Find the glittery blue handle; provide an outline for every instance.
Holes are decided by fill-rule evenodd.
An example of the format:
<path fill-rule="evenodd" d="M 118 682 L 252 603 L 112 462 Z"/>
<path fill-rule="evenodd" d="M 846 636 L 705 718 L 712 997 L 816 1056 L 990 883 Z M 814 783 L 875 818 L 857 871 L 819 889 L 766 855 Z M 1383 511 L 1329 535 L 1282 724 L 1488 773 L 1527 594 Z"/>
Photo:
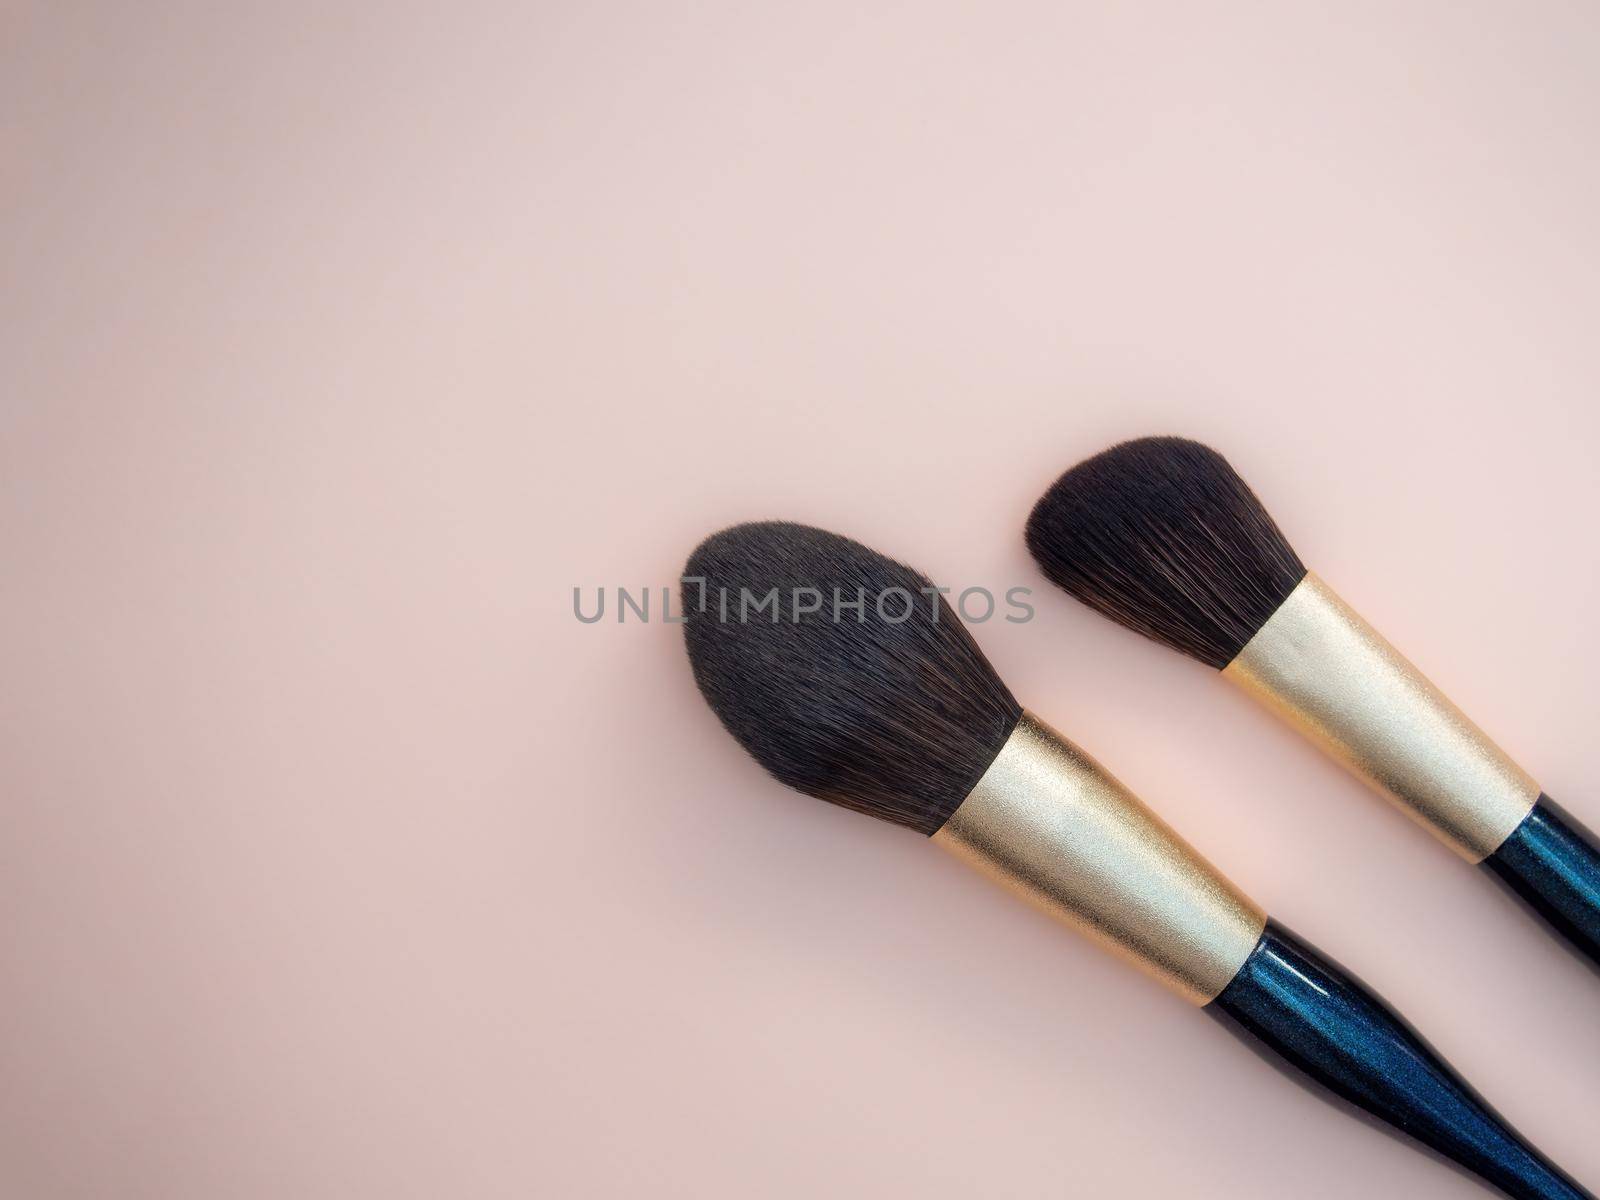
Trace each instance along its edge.
<path fill-rule="evenodd" d="M 1548 797 L 1541 795 L 1531 812 L 1494 853 L 1484 860 L 1484 865 L 1593 964 L 1600 967 L 1600 839 Z"/>
<path fill-rule="evenodd" d="M 1389 1130 L 1413 1139 L 1518 1200 L 1595 1200 L 1591 1195 L 1525 1141 L 1399 1016 L 1352 975 L 1271 920 L 1258 943 L 1231 982 L 1206 1009 L 1272 1062 L 1293 1068 L 1296 1079 L 1356 1109 Z"/>

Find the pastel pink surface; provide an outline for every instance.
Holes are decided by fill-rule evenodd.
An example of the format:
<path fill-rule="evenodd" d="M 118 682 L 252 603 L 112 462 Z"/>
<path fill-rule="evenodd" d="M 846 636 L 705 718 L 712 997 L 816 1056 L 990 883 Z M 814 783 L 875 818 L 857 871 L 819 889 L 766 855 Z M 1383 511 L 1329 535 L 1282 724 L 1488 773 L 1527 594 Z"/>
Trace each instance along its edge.
<path fill-rule="evenodd" d="M 1525 1133 L 1595 1187 L 1599 983 L 1488 884 L 1208 673 L 1050 592 L 1021 548 L 1021 520 L 1059 469 L 1123 436 L 1175 431 L 1215 443 L 1255 484 L 1302 554 L 1582 818 L 1600 823 L 1594 784 L 1600 309 L 1600 12 L 1586 5 L 738 4 L 328 5 L 12 5 L 0 61 L 0 552 L 0 782 L 8 814 L 0 882 L 0 1193 L 41 1198 L 260 1198 L 1208 1195 L 1314 1197 L 1478 1195 L 1474 1185 L 1295 1090 L 1197 1013 L 910 835 L 780 790 L 722 732 L 696 694 L 673 625 L 575 621 L 572 587 L 668 585 L 701 535 L 736 520 L 782 515 L 851 533 L 955 586 L 1033 586 L 1036 620 L 975 630 L 1019 698 L 1091 750 L 1269 909 L 1383 990 Z"/>

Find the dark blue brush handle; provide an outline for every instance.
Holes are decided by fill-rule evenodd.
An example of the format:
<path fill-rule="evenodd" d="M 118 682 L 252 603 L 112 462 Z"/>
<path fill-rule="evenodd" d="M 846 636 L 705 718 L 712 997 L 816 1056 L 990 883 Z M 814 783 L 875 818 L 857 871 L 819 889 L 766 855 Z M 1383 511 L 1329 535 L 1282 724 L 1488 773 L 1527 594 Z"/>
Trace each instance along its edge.
<path fill-rule="evenodd" d="M 1259 1052 L 1272 1051 L 1276 1065 L 1296 1068 L 1297 1078 L 1357 1108 L 1392 1131 L 1404 1134 L 1518 1200 L 1595 1200 L 1591 1195 L 1527 1143 L 1399 1016 L 1352 975 L 1271 920 L 1258 943 L 1230 983 L 1206 1009 Z"/>
<path fill-rule="evenodd" d="M 1541 795 L 1527 817 L 1483 864 L 1595 965 L 1600 966 L 1600 839 L 1547 796 Z"/>

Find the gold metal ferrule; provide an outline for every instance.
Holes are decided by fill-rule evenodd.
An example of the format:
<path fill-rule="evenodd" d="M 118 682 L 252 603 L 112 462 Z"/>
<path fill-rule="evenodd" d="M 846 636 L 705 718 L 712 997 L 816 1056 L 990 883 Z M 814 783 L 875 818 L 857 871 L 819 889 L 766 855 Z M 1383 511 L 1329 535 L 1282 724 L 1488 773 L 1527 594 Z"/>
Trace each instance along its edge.
<path fill-rule="evenodd" d="M 1540 786 L 1443 695 L 1419 671 L 1316 576 L 1309 573 L 1222 673 L 1296 728 L 1468 860 L 1476 863 L 1493 853 L 1526 816 L 1540 795 Z"/>
<path fill-rule="evenodd" d="M 1026 712 L 997 757 L 933 840 L 1017 893 L 1102 942 L 1197 1005 L 1209 1003 L 1228 984 L 1258 942 L 1265 924 L 1265 914 L 1090 756 Z"/>

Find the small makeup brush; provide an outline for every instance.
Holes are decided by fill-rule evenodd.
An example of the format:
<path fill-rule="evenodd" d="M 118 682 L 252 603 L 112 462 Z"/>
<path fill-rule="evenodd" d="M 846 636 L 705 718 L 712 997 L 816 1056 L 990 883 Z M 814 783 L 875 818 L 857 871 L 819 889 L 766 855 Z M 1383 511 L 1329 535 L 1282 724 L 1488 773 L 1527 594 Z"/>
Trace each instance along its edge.
<path fill-rule="evenodd" d="M 1600 843 L 1584 825 L 1550 799 L 1532 779 L 1300 560 L 1254 493 L 1218 452 L 1190 440 L 1158 436 L 1119 444 L 1065 472 L 1037 503 L 1026 525 L 1026 542 L 1047 577 L 1097 612 L 1212 667 L 1295 727 L 1471 863 L 1481 863 L 1592 962 L 1600 965 Z"/>
<path fill-rule="evenodd" d="M 923 575 L 846 538 L 802 525 L 771 522 L 737 526 L 706 539 L 690 558 L 684 578 L 698 581 L 699 597 L 684 592 L 685 636 L 695 680 L 725 727 L 777 780 L 807 794 L 912 829 L 1117 952 L 1262 1050 L 1278 1055 L 1303 1079 L 1356 1106 L 1515 1198 L 1594 1198 L 1524 1141 L 1394 1012 L 1355 978 L 1267 916 L 1093 759 L 1018 705 L 955 614 Z"/>

